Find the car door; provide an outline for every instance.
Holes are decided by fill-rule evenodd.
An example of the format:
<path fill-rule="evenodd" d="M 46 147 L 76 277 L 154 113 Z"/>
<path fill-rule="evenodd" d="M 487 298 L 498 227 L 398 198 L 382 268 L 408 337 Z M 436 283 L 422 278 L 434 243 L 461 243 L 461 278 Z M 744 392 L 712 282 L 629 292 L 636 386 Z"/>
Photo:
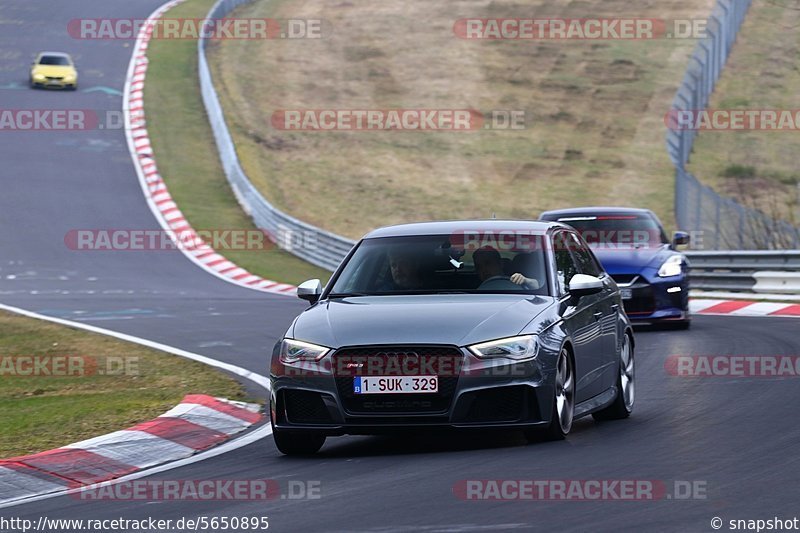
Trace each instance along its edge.
<path fill-rule="evenodd" d="M 572 340 L 575 358 L 576 386 L 576 402 L 581 402 L 599 394 L 604 390 L 602 378 L 604 359 L 603 338 L 601 334 L 601 315 L 597 317 L 596 313 L 602 313 L 598 303 L 602 298 L 602 293 L 583 297 L 575 301 L 569 294 L 568 288 L 571 278 L 580 272 L 579 264 L 571 249 L 575 243 L 568 230 L 560 230 L 553 235 L 553 248 L 558 288 L 562 301 L 564 328 Z"/>
<path fill-rule="evenodd" d="M 612 387 L 616 381 L 616 377 L 618 334 L 618 321 L 619 303 L 613 281 L 610 276 L 606 274 L 599 262 L 586 244 L 576 233 L 569 232 L 571 250 L 577 262 L 580 273 L 593 276 L 602 280 L 604 284 L 604 290 L 596 295 L 592 295 L 596 309 L 592 314 L 600 324 L 602 355 L 601 370 L 602 374 L 603 390 Z"/>

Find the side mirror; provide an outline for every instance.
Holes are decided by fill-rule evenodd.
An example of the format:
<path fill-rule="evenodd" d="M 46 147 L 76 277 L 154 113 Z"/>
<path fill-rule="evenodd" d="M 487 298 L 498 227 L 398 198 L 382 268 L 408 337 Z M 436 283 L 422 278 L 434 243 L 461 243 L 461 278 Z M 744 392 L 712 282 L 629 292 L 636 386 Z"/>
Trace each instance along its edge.
<path fill-rule="evenodd" d="M 578 298 L 589 295 L 598 293 L 602 291 L 604 287 L 602 280 L 593 276 L 582 274 L 576 274 L 570 280 L 568 288 L 569 292 L 573 297 Z"/>
<path fill-rule="evenodd" d="M 297 288 L 297 294 L 298 298 L 314 303 L 318 301 L 322 292 L 322 286 L 319 279 L 311 279 L 300 284 Z"/>
<path fill-rule="evenodd" d="M 684 245 L 688 245 L 690 241 L 690 234 L 686 232 L 680 231 L 675 231 L 673 237 L 673 245 L 675 246 Z"/>

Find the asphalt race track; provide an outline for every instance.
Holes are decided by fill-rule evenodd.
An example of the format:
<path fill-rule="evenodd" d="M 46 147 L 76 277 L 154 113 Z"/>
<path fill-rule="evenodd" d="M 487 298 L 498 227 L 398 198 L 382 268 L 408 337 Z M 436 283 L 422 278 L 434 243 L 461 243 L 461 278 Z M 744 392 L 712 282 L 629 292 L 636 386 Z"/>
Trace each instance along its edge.
<path fill-rule="evenodd" d="M 28 518 L 174 518 L 204 516 L 269 516 L 270 528 L 279 531 L 439 531 L 504 529 L 579 531 L 712 531 L 710 520 L 789 518 L 800 515 L 797 487 L 800 470 L 798 410 L 800 392 L 796 378 L 681 378 L 668 375 L 663 365 L 669 355 L 797 355 L 800 348 L 799 322 L 789 318 L 697 317 L 690 332 L 640 331 L 637 335 L 637 400 L 634 415 L 627 421 L 601 423 L 582 419 L 566 442 L 527 445 L 515 434 L 391 438 L 349 437 L 330 439 L 318 457 L 286 459 L 277 452 L 270 438 L 193 465 L 157 475 L 154 479 L 270 479 L 320 482 L 321 498 L 259 502 L 235 501 L 193 502 L 93 502 L 61 497 L 0 510 L 0 516 Z M 80 132 L 0 132 L 0 226 L 0 303 L 132 334 L 202 354 L 266 375 L 269 349 L 304 305 L 297 299 L 242 289 L 209 275 L 177 252 L 78 252 L 67 249 L 63 238 L 70 229 L 107 228 L 158 229 L 137 182 L 122 129 Z M 132 43 L 123 41 L 76 41 L 66 34 L 67 21 L 79 17 L 145 18 L 162 0 L 72 0 L 68 2 L 6 0 L 0 13 L 0 109 L 120 109 L 122 97 L 102 91 L 82 92 L 98 85 L 121 91 Z M 664 498 L 656 501 L 462 501 L 453 494 L 453 486 L 466 479 L 629 480 L 691 481 L 705 487 L 705 499 Z M 72 51 L 81 73 L 81 90 L 74 92 L 31 91 L 26 86 L 28 65 L 35 52 L 46 49 Z"/>

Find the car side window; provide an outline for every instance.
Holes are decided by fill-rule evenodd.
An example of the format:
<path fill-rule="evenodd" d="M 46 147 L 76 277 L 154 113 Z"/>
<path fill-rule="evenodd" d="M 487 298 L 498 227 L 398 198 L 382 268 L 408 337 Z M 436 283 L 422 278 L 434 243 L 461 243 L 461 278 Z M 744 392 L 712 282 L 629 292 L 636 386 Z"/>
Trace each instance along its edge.
<path fill-rule="evenodd" d="M 570 243 L 568 240 L 568 232 L 560 231 L 553 236 L 553 248 L 557 274 L 557 283 L 561 294 L 566 294 L 569 281 L 579 272 L 578 267 L 570 251 Z"/>
<path fill-rule="evenodd" d="M 584 243 L 578 238 L 576 234 L 569 232 L 566 237 L 569 243 L 569 248 L 573 253 L 578 264 L 579 272 L 583 274 L 600 277 L 604 271 L 592 253 Z"/>

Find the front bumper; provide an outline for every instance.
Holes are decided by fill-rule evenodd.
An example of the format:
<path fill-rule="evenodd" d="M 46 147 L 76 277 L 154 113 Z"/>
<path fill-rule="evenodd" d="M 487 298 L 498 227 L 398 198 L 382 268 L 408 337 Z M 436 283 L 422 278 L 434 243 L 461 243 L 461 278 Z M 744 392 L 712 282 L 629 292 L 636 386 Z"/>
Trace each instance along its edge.
<path fill-rule="evenodd" d="M 290 432 L 310 432 L 331 436 L 348 434 L 365 435 L 403 432 L 411 428 L 432 430 L 507 429 L 527 429 L 545 426 L 550 422 L 554 393 L 551 373 L 543 372 L 538 360 L 522 362 L 479 360 L 465 350 L 453 347 L 446 348 L 465 362 L 458 373 L 451 376 L 440 376 L 439 394 L 375 394 L 354 398 L 347 388 L 352 386 L 352 376 L 335 375 L 335 369 L 314 370 L 313 375 L 287 375 L 285 364 L 273 363 L 271 403 L 271 419 L 275 429 Z M 426 348 L 413 347 L 418 352 Z"/>
<path fill-rule="evenodd" d="M 67 81 L 63 79 L 59 80 L 55 79 L 47 79 L 43 81 L 37 80 L 32 80 L 31 85 L 36 88 L 61 89 L 77 89 L 77 80 L 71 81 Z"/>
<path fill-rule="evenodd" d="M 688 276 L 684 275 L 667 278 L 658 277 L 652 272 L 640 272 L 642 273 L 618 274 L 612 275 L 621 290 L 627 289 L 631 291 L 631 299 L 623 299 L 623 306 L 627 315 L 632 322 L 674 321 L 681 321 L 690 319 L 688 303 L 689 289 Z"/>

